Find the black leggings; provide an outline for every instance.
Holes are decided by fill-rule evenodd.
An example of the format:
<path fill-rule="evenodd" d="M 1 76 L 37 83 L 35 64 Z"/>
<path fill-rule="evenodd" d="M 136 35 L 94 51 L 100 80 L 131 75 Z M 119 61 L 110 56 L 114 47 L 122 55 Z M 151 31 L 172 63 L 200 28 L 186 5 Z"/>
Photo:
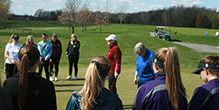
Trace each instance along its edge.
<path fill-rule="evenodd" d="M 16 65 L 12 64 L 6 64 L 6 79 L 11 77 L 15 75 L 15 73 L 16 75 L 18 71 Z"/>
<path fill-rule="evenodd" d="M 60 56 L 56 56 L 58 57 L 53 57 L 52 60 L 52 62 L 50 62 L 50 72 L 53 71 L 53 64 L 55 64 L 55 76 L 57 77 L 58 76 L 59 68 Z"/>
<path fill-rule="evenodd" d="M 79 55 L 69 55 L 68 59 L 69 61 L 69 74 L 71 77 L 72 73 L 72 68 L 74 62 L 75 77 L 76 76 L 77 76 L 78 71 L 78 67 Z"/>
<path fill-rule="evenodd" d="M 49 59 L 46 60 L 48 61 L 44 61 L 44 59 L 40 60 L 43 61 L 43 64 L 40 64 L 39 67 L 39 73 L 42 77 L 42 71 L 44 66 L 44 70 L 46 74 L 46 77 L 49 81 L 49 73 L 48 69 L 49 65 Z"/>
<path fill-rule="evenodd" d="M 114 77 L 114 73 L 109 73 L 108 80 L 108 85 L 110 92 L 111 91 L 115 94 L 117 94 L 116 81 L 118 80 Z M 111 89 L 112 90 L 110 90 L 110 89 Z"/>

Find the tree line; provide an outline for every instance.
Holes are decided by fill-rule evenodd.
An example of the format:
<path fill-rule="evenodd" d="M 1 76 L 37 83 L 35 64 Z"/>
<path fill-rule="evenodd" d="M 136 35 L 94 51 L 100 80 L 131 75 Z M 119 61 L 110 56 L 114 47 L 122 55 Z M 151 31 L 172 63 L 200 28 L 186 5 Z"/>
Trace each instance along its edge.
<path fill-rule="evenodd" d="M 81 0 L 67 0 L 64 8 L 60 10 L 51 11 L 47 11 L 42 9 L 38 9 L 33 16 L 27 15 L 18 15 L 12 14 L 9 16 L 5 13 L 9 13 L 10 6 L 11 4 L 10 0 L 0 0 L 0 14 L 1 16 L 0 25 L 8 19 L 23 20 L 42 20 L 59 21 L 63 23 L 69 24 L 69 27 L 72 27 L 72 33 L 74 33 L 74 28 L 76 24 L 80 24 L 82 27 L 82 31 L 86 30 L 86 26 L 89 24 L 94 24 L 99 25 L 100 31 L 101 33 L 101 26 L 104 25 L 105 27 L 110 23 L 121 23 L 134 24 L 157 25 L 169 26 L 180 27 L 193 27 L 200 28 L 219 29 L 219 12 L 215 9 L 208 9 L 204 7 L 193 6 L 191 7 L 186 7 L 182 5 L 174 6 L 167 8 L 149 11 L 147 12 L 129 13 L 125 13 L 128 7 L 126 3 L 120 3 L 116 12 L 111 14 L 109 6 L 110 8 L 109 0 L 106 0 L 106 6 L 105 4 L 106 9 L 100 9 L 98 5 L 96 9 L 100 11 L 92 12 L 89 8 L 89 3 L 81 4 Z M 123 27 L 120 25 L 121 29 Z"/>
<path fill-rule="evenodd" d="M 127 15 L 126 18 L 125 23 L 137 24 L 156 25 L 172 26 L 177 27 L 189 27 L 204 28 L 219 29 L 219 12 L 216 11 L 216 9 L 207 9 L 204 7 L 199 7 L 195 6 L 189 7 L 185 7 L 182 5 L 177 5 L 179 6 L 174 6 L 169 8 L 165 8 L 163 9 L 150 11 L 146 12 L 142 12 L 130 14 L 125 14 Z M 113 22 L 117 22 L 119 21 L 113 18 L 109 21 Z M 110 21 L 113 20 L 115 21 Z"/>

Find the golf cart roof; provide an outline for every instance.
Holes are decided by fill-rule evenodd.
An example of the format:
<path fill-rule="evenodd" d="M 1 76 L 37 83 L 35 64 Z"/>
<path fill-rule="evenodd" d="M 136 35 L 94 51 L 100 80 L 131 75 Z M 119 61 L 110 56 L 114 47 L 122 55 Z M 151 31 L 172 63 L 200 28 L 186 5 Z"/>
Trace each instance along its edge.
<path fill-rule="evenodd" d="M 162 26 L 158 26 L 155 28 L 168 28 L 170 27 Z"/>

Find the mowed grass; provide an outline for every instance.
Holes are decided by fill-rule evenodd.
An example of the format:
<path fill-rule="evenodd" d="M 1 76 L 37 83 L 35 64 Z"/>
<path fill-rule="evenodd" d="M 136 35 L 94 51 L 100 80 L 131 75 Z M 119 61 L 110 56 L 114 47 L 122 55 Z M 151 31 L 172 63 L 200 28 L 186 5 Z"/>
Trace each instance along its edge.
<path fill-rule="evenodd" d="M 92 57 L 97 56 L 105 56 L 108 50 L 108 48 L 105 39 L 109 34 L 116 34 L 118 38 L 118 44 L 122 52 L 122 71 L 117 82 L 117 87 L 119 96 L 123 103 L 125 109 L 131 109 L 132 102 L 137 90 L 137 86 L 133 82 L 134 75 L 135 69 L 136 54 L 134 54 L 133 49 L 136 43 L 141 42 L 145 44 L 145 46 L 155 52 L 158 49 L 162 47 L 174 47 L 178 50 L 180 62 L 182 79 L 187 91 L 188 101 L 190 100 L 193 92 L 196 87 L 204 84 L 198 75 L 189 74 L 196 69 L 198 63 L 201 58 L 207 55 L 218 55 L 215 53 L 200 53 L 192 49 L 176 44 L 156 38 L 150 37 L 149 32 L 154 32 L 155 26 L 141 25 L 127 24 L 123 24 L 121 29 L 119 24 L 112 24 L 106 27 L 102 26 L 100 34 L 99 31 L 99 27 L 93 26 L 87 27 L 87 31 L 82 32 L 82 27 L 75 27 L 75 32 L 78 36 L 78 39 L 81 43 L 80 55 L 79 64 L 79 80 L 68 80 L 64 79 L 68 76 L 68 61 L 65 52 L 67 44 L 70 39 L 71 31 L 68 26 L 63 26 L 63 24 L 52 22 L 57 25 L 53 25 L 49 22 L 29 21 L 23 21 L 20 24 L 15 21 L 9 21 L 14 22 L 14 26 L 12 23 L 5 28 L 0 30 L 0 57 L 0 63 L 0 70 L 2 82 L 5 80 L 5 76 L 3 72 L 3 68 L 4 60 L 3 56 L 5 46 L 8 41 L 11 34 L 16 33 L 20 35 L 20 44 L 24 43 L 26 39 L 26 36 L 30 34 L 34 36 L 34 39 L 37 44 L 40 40 L 41 33 L 46 33 L 49 37 L 49 41 L 52 34 L 56 33 L 62 43 L 62 50 L 63 48 L 62 58 L 60 62 L 59 81 L 55 82 L 54 83 L 56 91 L 58 110 L 64 110 L 73 90 L 82 88 L 85 79 L 84 78 L 87 68 Z M 185 42 L 197 43 L 218 46 L 218 38 L 214 35 L 217 30 L 201 29 L 191 28 L 187 28 L 171 27 L 171 34 L 172 39 Z M 22 28 L 30 28 L 32 29 L 31 33 L 27 32 L 22 32 Z M 207 30 L 209 32 L 209 36 L 205 37 L 204 35 Z M 177 29 L 178 33 L 175 37 L 174 33 Z M 49 26 L 40 26 L 46 23 Z M 108 87 L 108 83 L 106 80 L 105 86 Z M 43 78 L 45 75 L 43 72 Z"/>

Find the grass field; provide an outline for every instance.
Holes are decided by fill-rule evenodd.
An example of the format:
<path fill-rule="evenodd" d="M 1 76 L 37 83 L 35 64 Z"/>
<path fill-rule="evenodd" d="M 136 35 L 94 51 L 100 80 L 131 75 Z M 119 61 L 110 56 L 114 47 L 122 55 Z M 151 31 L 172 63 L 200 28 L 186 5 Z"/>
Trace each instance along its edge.
<path fill-rule="evenodd" d="M 87 31 L 82 32 L 82 27 L 75 27 L 75 32 L 78 36 L 78 39 L 81 43 L 80 55 L 79 64 L 79 80 L 66 80 L 68 73 L 68 65 L 67 58 L 65 54 L 66 47 L 69 40 L 70 40 L 71 30 L 69 30 L 68 26 L 57 22 L 53 22 L 27 21 L 9 21 L 8 24 L 4 25 L 5 29 L 0 29 L 0 57 L 0 63 L 0 70 L 2 82 L 5 80 L 5 76 L 3 72 L 3 67 L 4 61 L 3 56 L 5 46 L 8 41 L 11 34 L 16 33 L 20 35 L 20 44 L 24 43 L 26 39 L 26 36 L 30 34 L 34 36 L 34 39 L 36 43 L 40 41 L 40 37 L 41 33 L 45 33 L 50 37 L 52 33 L 56 33 L 62 43 L 63 52 L 62 57 L 60 64 L 59 81 L 55 82 L 54 83 L 56 91 L 58 110 L 64 110 L 73 90 L 81 88 L 83 86 L 85 73 L 88 66 L 91 58 L 98 55 L 105 56 L 108 50 L 108 48 L 105 39 L 109 34 L 116 34 L 118 38 L 118 44 L 122 52 L 122 71 L 117 82 L 117 87 L 119 96 L 123 103 L 125 109 L 130 109 L 137 89 L 137 87 L 133 82 L 134 75 L 135 69 L 135 64 L 136 56 L 133 51 L 133 49 L 136 43 L 141 42 L 145 44 L 145 46 L 155 52 L 158 49 L 162 47 L 168 47 L 173 46 L 178 50 L 179 54 L 182 78 L 187 91 L 188 99 L 189 101 L 193 92 L 196 87 L 204 84 L 198 75 L 193 75 L 189 73 L 196 69 L 198 63 L 201 58 L 207 55 L 217 55 L 214 53 L 200 53 L 192 49 L 176 44 L 156 38 L 150 37 L 149 32 L 154 32 L 155 26 L 144 25 L 124 24 L 121 29 L 119 24 L 112 24 L 106 27 L 103 26 L 101 29 L 101 33 L 99 33 L 99 27 L 93 26 L 87 27 Z M 171 27 L 171 35 L 172 39 L 179 41 L 211 45 L 215 46 L 219 46 L 219 38 L 215 37 L 215 32 L 218 30 L 208 29 L 185 28 L 175 27 Z M 22 28 L 28 28 L 32 29 L 31 33 L 27 32 L 22 32 Z M 209 35 L 210 36 L 204 37 L 206 31 L 208 31 Z M 178 31 L 177 35 L 172 34 L 177 30 Z M 105 86 L 108 87 L 106 82 Z M 43 72 L 43 78 L 45 75 Z"/>

